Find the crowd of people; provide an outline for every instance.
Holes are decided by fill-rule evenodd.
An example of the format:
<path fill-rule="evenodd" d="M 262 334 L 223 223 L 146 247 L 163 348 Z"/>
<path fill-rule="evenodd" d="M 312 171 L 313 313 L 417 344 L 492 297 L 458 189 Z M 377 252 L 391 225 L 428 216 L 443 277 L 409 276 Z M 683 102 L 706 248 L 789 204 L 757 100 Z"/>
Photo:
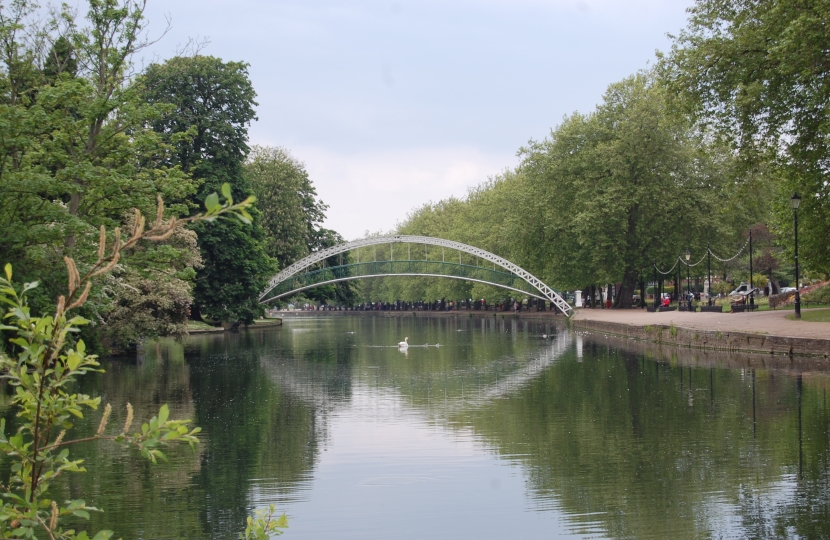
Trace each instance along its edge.
<path fill-rule="evenodd" d="M 307 304 L 301 309 L 306 310 L 339 311 L 442 311 L 448 312 L 464 310 L 469 311 L 521 312 L 526 311 L 559 311 L 552 303 L 535 298 L 526 298 L 522 300 L 511 298 L 495 303 L 489 303 L 484 299 L 446 300 L 446 297 L 439 300 L 429 301 L 422 300 L 411 302 L 398 300 L 391 302 L 370 302 L 362 303 L 351 306 L 326 304 L 314 305 Z"/>

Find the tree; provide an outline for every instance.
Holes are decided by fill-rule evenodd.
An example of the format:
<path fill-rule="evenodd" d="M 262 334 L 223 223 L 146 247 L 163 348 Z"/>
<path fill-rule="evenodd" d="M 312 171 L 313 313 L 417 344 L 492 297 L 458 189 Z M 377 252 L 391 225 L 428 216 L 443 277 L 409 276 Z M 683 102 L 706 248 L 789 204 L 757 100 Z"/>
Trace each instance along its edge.
<path fill-rule="evenodd" d="M 268 235 L 267 242 L 268 255 L 278 260 L 281 269 L 307 255 L 318 243 L 320 232 L 320 225 L 325 218 L 326 205 L 318 199 L 316 191 L 303 164 L 293 157 L 286 149 L 254 146 L 244 168 L 245 177 L 258 201 L 257 207 L 260 211 L 262 216 L 261 222 Z"/>
<path fill-rule="evenodd" d="M 37 311 L 50 310 L 68 275 L 60 260 L 71 255 L 83 268 L 95 261 L 94 241 L 102 224 L 111 230 L 128 221 L 132 207 L 151 213 L 158 195 L 163 196 L 176 216 L 190 209 L 182 203 L 196 192 L 196 183 L 178 167 L 168 165 L 170 148 L 146 123 L 160 114 L 163 107 L 144 102 L 131 76 L 133 55 L 147 45 L 144 29 L 143 3 L 130 0 L 90 0 L 85 21 L 76 20 L 71 9 L 65 6 L 54 21 L 37 27 L 40 15 L 36 4 L 28 0 L 18 0 L 0 8 L 0 184 L 0 255 L 14 265 L 23 280 L 41 282 L 41 286 L 30 292 L 29 301 Z M 103 324 L 113 298 L 98 283 L 80 312 L 98 325 L 84 329 L 85 338 L 108 330 Z M 148 256 L 121 262 L 123 274 L 158 279 L 159 271 L 141 265 L 157 252 L 172 259 L 181 254 L 173 245 L 147 247 Z"/>
<path fill-rule="evenodd" d="M 825 0 L 698 0 L 691 9 L 688 27 L 676 37 L 671 53 L 663 64 L 670 87 L 683 98 L 680 103 L 703 124 L 715 126 L 724 138 L 732 142 L 749 168 L 770 163 L 777 167 L 778 229 L 791 238 L 792 214 L 787 200 L 795 190 L 804 198 L 799 212 L 801 255 L 807 266 L 826 272 L 830 267 L 830 246 L 825 239 L 830 226 L 830 185 L 826 180 L 830 163 L 830 65 L 827 61 L 827 44 L 830 40 L 830 4 Z"/>
<path fill-rule="evenodd" d="M 188 58 L 176 57 L 162 64 L 151 65 L 142 78 L 143 96 L 149 103 L 167 107 L 166 112 L 151 122 L 151 126 L 175 149 L 167 165 L 180 168 L 202 183 L 195 200 L 215 190 L 224 183 L 230 184 L 232 197 L 242 199 L 253 193 L 243 171 L 243 165 L 248 154 L 248 127 L 255 118 L 255 93 L 247 74 L 247 63 L 226 62 L 214 57 L 196 56 Z M 203 267 L 197 272 L 194 316 L 220 321 L 224 324 L 250 323 L 264 311 L 257 299 L 275 265 L 266 252 L 266 239 L 260 212 L 253 211 L 253 224 L 224 222 L 208 229 L 201 225 L 193 227 L 198 234 Z"/>
<path fill-rule="evenodd" d="M 73 78 L 77 76 L 78 68 L 78 63 L 74 53 L 72 45 L 69 39 L 64 36 L 59 36 L 53 45 L 44 62 L 43 74 L 47 81 L 55 81 L 62 75 L 69 78 Z"/>
<path fill-rule="evenodd" d="M 7 538 L 35 538 L 41 530 L 50 539 L 89 539 L 88 533 L 65 527 L 66 518 L 89 518 L 89 511 L 96 511 L 79 498 L 59 504 L 48 491 L 52 482 L 61 475 L 86 472 L 82 460 L 70 459 L 70 448 L 79 443 L 94 441 L 110 441 L 126 446 L 138 447 L 144 457 L 154 462 L 167 459 L 159 448 L 182 441 L 194 446 L 199 428 L 188 429 L 189 420 L 169 420 L 169 408 L 164 404 L 157 415 L 135 432 L 130 432 L 134 417 L 133 407 L 128 403 L 126 420 L 122 428 L 107 432 L 112 407 L 108 404 L 103 413 L 96 433 L 90 437 L 72 438 L 73 418 L 83 418 L 84 413 L 98 408 L 102 398 L 71 391 L 79 377 L 92 371 L 101 371 L 96 357 L 87 353 L 83 340 L 74 341 L 71 336 L 90 321 L 72 313 L 87 301 L 94 280 L 106 275 L 117 265 L 123 254 L 144 241 L 165 241 L 185 223 L 212 221 L 223 215 L 234 215 L 244 222 L 250 222 L 251 218 L 247 211 L 253 201 L 252 197 L 235 205 L 228 195 L 230 186 L 223 186 L 222 192 L 228 200 L 222 205 L 216 193 L 205 200 L 206 212 L 180 221 L 175 218 L 165 219 L 165 206 L 159 197 L 155 221 L 148 227 L 144 216 L 137 209 L 130 233 L 122 239 L 120 228 L 115 229 L 113 242 L 108 245 L 106 228 L 102 225 L 99 234 L 96 260 L 88 269 L 80 270 L 72 257 L 63 258 L 69 276 L 67 294 L 58 297 L 54 315 L 35 316 L 27 302 L 27 293 L 39 287 L 37 282 L 29 282 L 18 288 L 12 280 L 12 264 L 6 264 L 0 282 L 0 304 L 5 308 L 0 329 L 13 335 L 0 349 L 0 366 L 7 381 L 15 388 L 14 403 L 18 418 L 15 432 L 6 436 L 6 418 L 0 419 L 0 450 L 11 463 L 8 480 L 2 486 L 5 497 L 0 509 L 0 536 Z M 248 523 L 254 532 L 272 523 L 273 508 L 264 514 L 254 516 Z M 100 531 L 93 540 L 105 540 L 113 536 L 111 531 Z M 278 526 L 285 527 L 285 520 L 280 518 Z M 4 349 L 12 351 L 12 356 L 5 356 Z"/>
<path fill-rule="evenodd" d="M 521 250 L 521 258 L 540 270 L 541 276 L 565 287 L 581 288 L 592 283 L 621 283 L 617 305 L 629 308 L 636 285 L 643 275 L 650 275 L 653 261 L 673 261 L 681 249 L 690 247 L 702 253 L 706 238 L 716 237 L 718 222 L 715 202 L 728 171 L 729 159 L 705 144 L 703 139 L 684 118 L 673 114 L 668 108 L 665 90 L 648 74 L 642 73 L 610 86 L 597 110 L 589 115 L 575 114 L 567 118 L 546 140 L 523 149 L 522 173 L 527 176 L 522 215 L 531 217 L 516 229 L 516 240 Z"/>

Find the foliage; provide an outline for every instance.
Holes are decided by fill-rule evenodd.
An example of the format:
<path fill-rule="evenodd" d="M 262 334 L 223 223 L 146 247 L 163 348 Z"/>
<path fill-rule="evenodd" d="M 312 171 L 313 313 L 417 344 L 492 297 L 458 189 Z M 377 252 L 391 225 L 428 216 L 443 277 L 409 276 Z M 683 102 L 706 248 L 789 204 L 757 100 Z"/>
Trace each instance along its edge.
<path fill-rule="evenodd" d="M 830 251 L 825 234 L 830 227 L 830 186 L 826 180 L 830 155 L 830 123 L 826 108 L 830 100 L 830 67 L 827 63 L 827 44 L 830 39 L 830 5 L 824 0 L 755 0 L 745 1 L 698 0 L 692 8 L 688 27 L 675 38 L 675 43 L 663 66 L 671 88 L 679 94 L 685 110 L 694 113 L 702 124 L 715 126 L 721 135 L 738 149 L 749 169 L 773 166 L 777 181 L 777 228 L 791 238 L 793 217 L 787 200 L 795 190 L 804 198 L 798 214 L 801 220 L 801 257 L 806 266 L 826 272 L 830 265 Z"/>
<path fill-rule="evenodd" d="M 830 283 L 821 287 L 815 289 L 803 295 L 802 300 L 806 302 L 817 304 L 830 304 Z"/>
<path fill-rule="evenodd" d="M 320 200 L 303 164 L 290 155 L 287 149 L 255 146 L 244 166 L 244 175 L 257 199 L 262 218 L 262 225 L 267 233 L 266 243 L 268 255 L 276 259 L 283 268 L 315 251 L 343 243 L 344 239 L 336 232 L 321 226 L 327 206 Z M 315 288 L 305 294 L 313 301 L 350 305 L 356 300 L 355 283 L 346 281 Z M 325 262 L 330 266 L 341 264 L 341 257 L 333 257 Z M 349 254 L 344 254 L 342 260 L 345 265 L 351 261 Z"/>
<path fill-rule="evenodd" d="M 280 535 L 284 532 L 278 529 L 288 528 L 288 522 L 285 514 L 278 518 L 274 518 L 275 509 L 274 505 L 270 505 L 268 508 L 254 511 L 256 515 L 247 517 L 247 525 L 244 534 L 239 535 L 239 539 L 250 540 L 268 540 L 273 535 Z"/>
<path fill-rule="evenodd" d="M 744 196 L 749 181 L 741 178 L 731 151 L 674 111 L 664 85 L 651 73 L 641 73 L 610 86 L 601 104 L 591 114 L 574 114 L 566 118 L 543 142 L 532 141 L 521 151 L 522 163 L 516 170 L 508 171 L 472 190 L 464 199 L 452 198 L 417 209 L 398 228 L 397 233 L 436 236 L 475 245 L 511 260 L 554 287 L 574 289 L 601 283 L 622 283 L 617 297 L 621 306 L 629 305 L 642 280 L 651 279 L 653 262 L 665 268 L 688 246 L 694 254 L 704 254 L 709 240 L 716 253 L 735 253 L 745 242 L 742 232 L 763 217 L 763 208 L 751 197 Z M 363 285 L 365 299 L 486 298 L 491 303 L 516 294 L 489 286 L 436 278 L 382 278 Z M 419 247 L 417 258 L 458 260 L 458 253 Z M 363 261 L 377 255 L 370 247 L 359 252 Z M 399 246 L 393 256 L 401 257 Z M 391 255 L 381 254 L 383 261 Z"/>
<path fill-rule="evenodd" d="M 255 93 L 248 77 L 246 63 L 226 62 L 212 57 L 197 56 L 188 58 L 173 58 L 162 64 L 151 65 L 141 79 L 143 100 L 166 111 L 151 122 L 151 127 L 174 149 L 165 165 L 180 168 L 202 183 L 193 201 L 202 199 L 223 184 L 228 184 L 234 198 L 245 198 L 253 193 L 243 171 L 243 164 L 248 153 L 248 126 L 255 117 Z M 275 265 L 266 252 L 266 240 L 259 211 L 251 210 L 252 224 L 244 224 L 226 221 L 209 228 L 199 225 L 193 228 L 198 234 L 203 267 L 198 270 L 194 292 L 196 312 L 192 315 L 229 324 L 249 324 L 263 313 L 257 299 Z"/>
<path fill-rule="evenodd" d="M 521 216 L 516 216 L 523 177 L 512 170 L 505 172 L 470 190 L 464 199 L 451 198 L 422 206 L 410 213 L 405 221 L 398 226 L 397 233 L 437 237 L 457 241 L 478 247 L 513 260 L 515 245 L 512 241 L 516 220 L 521 220 Z M 490 304 L 504 300 L 519 293 L 488 285 L 435 277 L 377 278 L 364 282 L 361 293 L 364 301 L 426 300 L 432 301 L 444 298 L 452 300 L 485 298 Z M 437 261 L 460 261 L 464 264 L 479 264 L 473 257 L 449 249 L 443 250 L 439 247 L 394 245 L 392 254 L 397 261 L 407 259 Z M 390 254 L 382 249 L 365 248 L 359 251 L 359 260 L 387 260 Z"/>
<path fill-rule="evenodd" d="M 163 112 L 164 107 L 144 102 L 132 77 L 132 56 L 146 47 L 142 3 L 131 0 L 90 0 L 85 22 L 77 20 L 72 9 L 66 5 L 50 17 L 42 18 L 43 13 L 32 0 L 17 0 L 0 6 L 0 181 L 4 187 L 0 195 L 0 248 L 4 261 L 12 263 L 24 281 L 39 281 L 42 286 L 30 292 L 29 300 L 37 311 L 51 310 L 67 275 L 61 260 L 69 255 L 83 268 L 94 263 L 96 255 L 93 246 L 101 224 L 110 228 L 123 224 L 124 215 L 134 207 L 150 213 L 159 194 L 169 202 L 176 216 L 188 209 L 183 200 L 196 192 L 196 183 L 177 166 L 169 165 L 170 148 L 146 123 Z M 112 297 L 96 285 L 82 311 L 95 324 L 103 322 Z M 150 257 L 119 261 L 123 273 L 146 275 L 152 268 L 143 265 Z M 183 254 L 175 247 L 158 245 L 145 248 L 150 256 L 156 249 L 172 260 Z"/>
<path fill-rule="evenodd" d="M 257 207 L 262 213 L 262 225 L 269 235 L 266 242 L 268 254 L 279 262 L 280 267 L 285 267 L 307 255 L 317 242 L 316 236 L 325 217 L 326 205 L 318 199 L 316 191 L 303 164 L 296 159 L 284 148 L 277 148 L 254 146 L 244 166 L 245 177 L 258 201 Z"/>
<path fill-rule="evenodd" d="M 183 337 L 187 335 L 187 324 L 190 303 L 192 299 L 189 285 L 181 280 L 153 280 L 134 275 L 128 275 L 112 281 L 116 282 L 117 292 L 111 307 L 106 316 L 107 336 L 120 348 L 139 343 L 142 339 L 163 336 Z"/>
<path fill-rule="evenodd" d="M 730 283 L 725 281 L 714 282 L 711 289 L 714 294 L 721 294 L 726 295 L 733 290 L 734 290 L 734 286 Z"/>
<path fill-rule="evenodd" d="M 529 179 L 524 214 L 540 216 L 518 231 L 525 258 L 544 269 L 542 273 L 552 281 L 570 287 L 580 287 L 590 283 L 622 283 L 618 298 L 621 306 L 628 307 L 636 284 L 655 261 L 672 261 L 679 247 L 687 246 L 694 252 L 704 252 L 704 239 L 731 236 L 716 204 L 718 197 L 726 195 L 725 179 L 730 176 L 730 159 L 724 150 L 709 143 L 683 118 L 672 113 L 668 106 L 665 89 L 647 74 L 640 74 L 610 86 L 596 112 L 586 116 L 577 114 L 567 118 L 543 143 L 535 143 L 525 149 L 523 166 Z"/>
<path fill-rule="evenodd" d="M 127 403 L 127 417 L 123 428 L 107 435 L 107 424 L 113 408 L 107 404 L 95 435 L 78 439 L 66 438 L 74 426 L 72 418 L 83 418 L 87 410 L 97 410 L 101 399 L 73 391 L 72 384 L 80 376 L 92 371 L 101 371 L 96 357 L 87 353 L 83 340 L 73 341 L 73 334 L 90 321 L 70 313 L 83 306 L 89 296 L 93 280 L 111 272 L 126 251 L 133 249 L 142 240 L 161 242 L 172 236 L 178 228 L 188 222 L 211 221 L 222 215 L 233 215 L 248 223 L 251 219 L 247 210 L 253 202 L 252 197 L 234 206 L 228 185 L 221 189 L 228 202 L 221 203 L 214 193 L 206 199 L 206 212 L 184 220 L 164 219 L 164 205 L 159 197 L 155 221 L 148 230 L 144 216 L 136 209 L 130 236 L 122 241 L 120 228 L 116 228 L 111 249 L 107 254 L 107 231 L 101 225 L 96 262 L 81 275 L 73 258 L 64 258 L 68 275 L 68 295 L 59 297 L 54 315 L 39 317 L 33 315 L 26 296 L 39 285 L 35 282 L 25 283 L 19 293 L 13 284 L 11 263 L 5 265 L 5 278 L 0 278 L 0 300 L 7 308 L 0 330 L 11 332 L 14 357 L 0 354 L 0 370 L 15 392 L 12 401 L 16 408 L 19 425 L 15 433 L 6 435 L 5 419 L 0 420 L 0 449 L 12 462 L 10 479 L 0 486 L 5 500 L 0 510 L 0 534 L 13 538 L 36 537 L 36 531 L 43 531 L 51 539 L 88 538 L 87 533 L 64 528 L 60 521 L 71 516 L 88 519 L 90 511 L 98 510 L 79 498 L 60 504 L 49 497 L 49 487 L 54 480 L 67 473 L 86 471 L 82 460 L 70 460 L 68 447 L 83 442 L 105 440 L 138 448 L 143 456 L 153 462 L 166 459 L 161 447 L 174 443 L 185 442 L 194 446 L 199 428 L 188 429 L 189 420 L 170 420 L 167 405 L 162 406 L 158 414 L 133 433 L 129 432 L 134 416 L 132 406 Z M 112 532 L 102 530 L 95 539 L 111 538 Z"/>

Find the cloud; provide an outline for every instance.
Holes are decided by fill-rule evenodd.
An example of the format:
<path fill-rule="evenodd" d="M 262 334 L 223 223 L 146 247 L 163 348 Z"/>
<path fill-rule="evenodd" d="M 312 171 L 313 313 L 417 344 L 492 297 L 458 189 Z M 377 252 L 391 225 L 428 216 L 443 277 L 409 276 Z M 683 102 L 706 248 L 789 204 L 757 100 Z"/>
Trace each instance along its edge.
<path fill-rule="evenodd" d="M 488 178 L 517 163 L 517 158 L 510 154 L 498 155 L 470 147 L 414 148 L 354 153 L 338 153 L 322 147 L 295 147 L 290 150 L 294 156 L 304 162 L 321 199 L 329 206 L 325 226 L 336 230 L 347 239 L 361 238 L 365 231 L 389 231 L 410 211 L 430 201 L 436 201 L 452 196 L 464 196 L 468 188 L 483 182 Z"/>

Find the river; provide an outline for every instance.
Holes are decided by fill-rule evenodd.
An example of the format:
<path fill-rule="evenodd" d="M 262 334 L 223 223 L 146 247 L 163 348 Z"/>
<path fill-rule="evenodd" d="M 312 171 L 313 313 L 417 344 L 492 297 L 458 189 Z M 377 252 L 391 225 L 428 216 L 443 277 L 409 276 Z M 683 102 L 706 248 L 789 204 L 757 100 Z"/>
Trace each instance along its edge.
<path fill-rule="evenodd" d="M 830 464 L 826 373 L 746 366 L 720 354 L 695 362 L 670 351 L 655 355 L 637 345 L 602 336 L 574 332 L 544 321 L 468 317 L 463 313 L 457 318 L 400 317 L 292 318 L 282 327 L 190 337 L 184 345 L 169 341 L 150 344 L 138 362 L 107 362 L 105 374 L 87 377 L 78 386 L 114 405 L 113 423 L 123 422 L 125 404 L 133 403 L 138 419 L 146 419 L 168 402 L 173 417 L 189 417 L 203 429 L 197 449 L 181 448 L 168 452 L 169 463 L 153 466 L 135 454 L 102 442 L 79 447 L 75 454 L 92 465 L 88 474 L 73 475 L 57 489 L 63 496 L 82 497 L 105 511 L 92 517 L 91 528 L 110 528 L 125 539 L 188 538 L 236 538 L 251 509 L 273 503 L 290 518 L 284 539 L 497 538 L 663 538 L 830 537 Z M 81 423 L 81 431 L 95 431 L 96 415 Z M 407 336 L 411 347 L 403 352 L 395 345 Z"/>

